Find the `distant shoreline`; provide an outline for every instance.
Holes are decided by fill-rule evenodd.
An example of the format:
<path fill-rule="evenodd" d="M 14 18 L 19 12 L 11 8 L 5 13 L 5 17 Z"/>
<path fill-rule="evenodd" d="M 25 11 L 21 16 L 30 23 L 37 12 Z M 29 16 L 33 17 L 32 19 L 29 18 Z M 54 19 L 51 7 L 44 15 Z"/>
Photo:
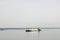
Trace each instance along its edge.
<path fill-rule="evenodd" d="M 0 28 L 0 30 L 15 30 L 26 29 L 39 29 L 37 28 Z M 38 28 L 41 29 L 60 29 L 60 28 L 54 28 L 50 27 L 52 28 Z"/>

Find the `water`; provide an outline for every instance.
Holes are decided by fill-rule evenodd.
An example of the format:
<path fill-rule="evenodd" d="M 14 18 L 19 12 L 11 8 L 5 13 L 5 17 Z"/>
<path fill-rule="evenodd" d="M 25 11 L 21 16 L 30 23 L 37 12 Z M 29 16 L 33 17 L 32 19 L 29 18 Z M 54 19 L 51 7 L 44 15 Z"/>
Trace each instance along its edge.
<path fill-rule="evenodd" d="M 44 29 L 40 32 L 25 32 L 25 30 L 10 30 L 0 31 L 0 40 L 60 40 L 60 29 Z"/>

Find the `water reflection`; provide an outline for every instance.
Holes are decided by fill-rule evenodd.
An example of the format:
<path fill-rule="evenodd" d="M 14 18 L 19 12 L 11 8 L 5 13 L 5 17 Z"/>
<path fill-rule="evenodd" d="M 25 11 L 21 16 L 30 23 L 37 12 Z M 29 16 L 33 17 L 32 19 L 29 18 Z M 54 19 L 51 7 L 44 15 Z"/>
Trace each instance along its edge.
<path fill-rule="evenodd" d="M 51 29 L 47 29 L 49 30 L 43 30 L 39 32 L 25 32 L 25 30 L 12 30 L 0 31 L 0 40 L 60 40 L 60 29 L 53 29 L 55 30 Z"/>
<path fill-rule="evenodd" d="M 40 35 L 40 32 L 26 32 L 26 38 L 29 40 L 38 40 Z"/>

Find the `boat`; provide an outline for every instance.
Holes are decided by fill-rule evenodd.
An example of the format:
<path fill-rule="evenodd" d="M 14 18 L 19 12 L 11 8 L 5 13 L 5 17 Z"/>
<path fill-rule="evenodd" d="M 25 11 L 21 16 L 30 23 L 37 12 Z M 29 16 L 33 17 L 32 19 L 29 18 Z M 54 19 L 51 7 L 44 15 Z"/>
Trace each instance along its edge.
<path fill-rule="evenodd" d="M 26 32 L 37 32 L 42 31 L 38 28 L 34 29 L 33 28 L 31 29 L 26 29 Z"/>

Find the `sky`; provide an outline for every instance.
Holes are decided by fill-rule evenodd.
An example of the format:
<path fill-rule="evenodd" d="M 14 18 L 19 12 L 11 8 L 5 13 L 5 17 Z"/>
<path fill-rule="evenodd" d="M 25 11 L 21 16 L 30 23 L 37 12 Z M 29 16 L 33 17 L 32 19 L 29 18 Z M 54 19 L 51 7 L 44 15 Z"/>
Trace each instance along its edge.
<path fill-rule="evenodd" d="M 60 27 L 60 0 L 0 0 L 0 27 Z"/>

